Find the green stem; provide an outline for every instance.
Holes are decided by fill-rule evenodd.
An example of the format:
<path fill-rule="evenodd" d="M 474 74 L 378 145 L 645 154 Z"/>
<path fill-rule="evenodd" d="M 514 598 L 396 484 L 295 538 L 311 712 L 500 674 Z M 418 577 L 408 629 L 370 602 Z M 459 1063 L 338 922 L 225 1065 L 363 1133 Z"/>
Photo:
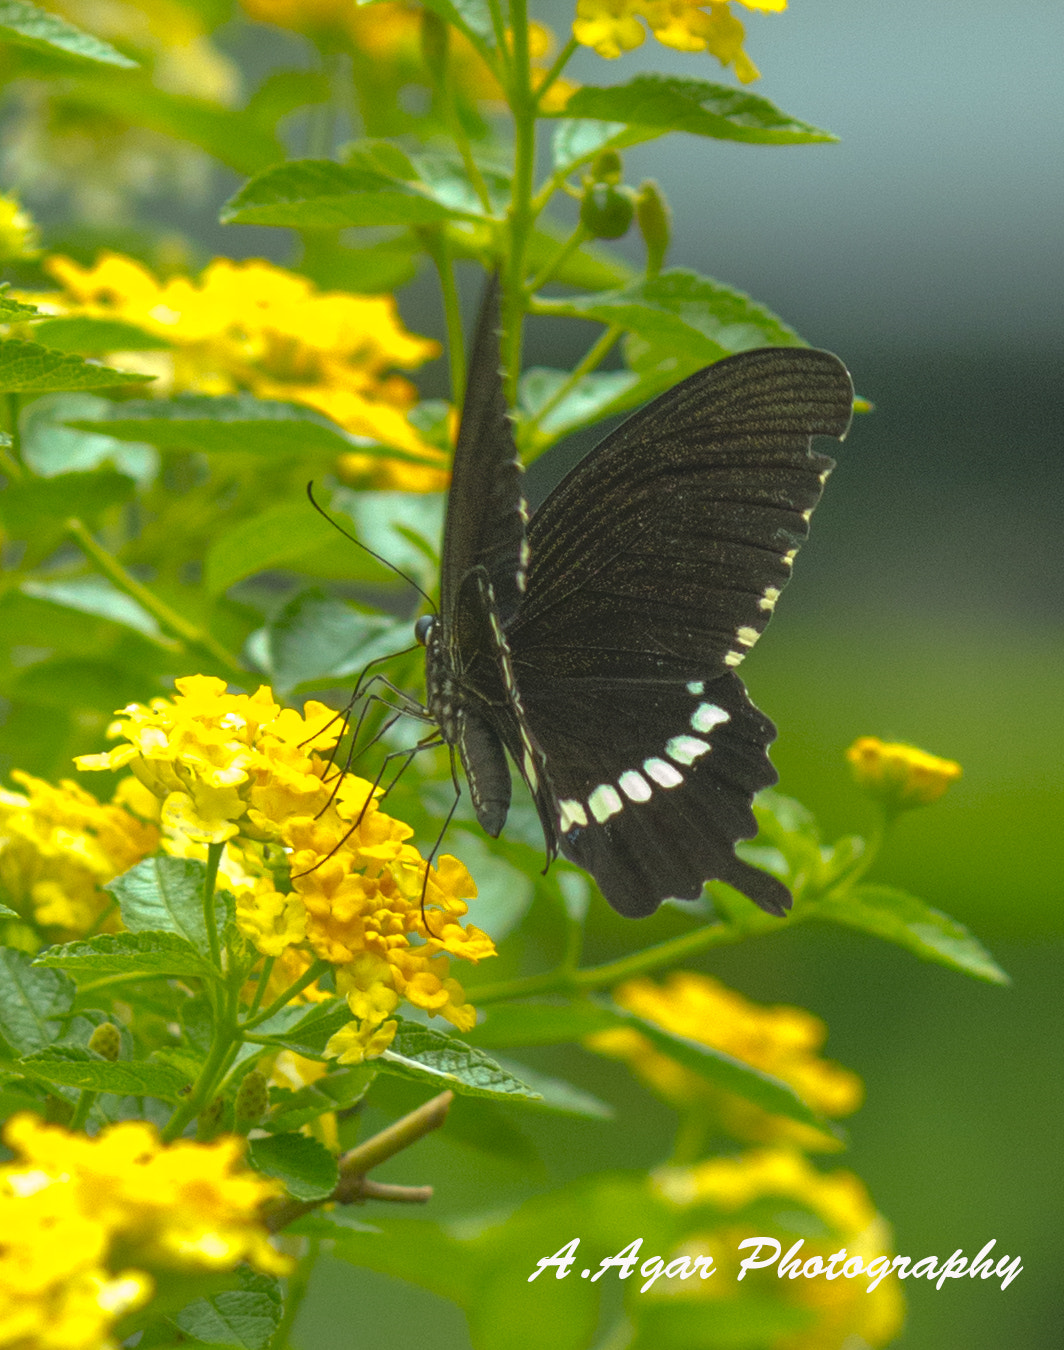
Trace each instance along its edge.
<path fill-rule="evenodd" d="M 551 278 L 569 257 L 575 251 L 584 243 L 589 236 L 587 229 L 583 224 L 578 224 L 577 228 L 554 256 L 549 260 L 535 277 L 527 283 L 526 290 L 529 295 L 535 292 Z"/>
<path fill-rule="evenodd" d="M 570 38 L 538 86 L 535 93 L 535 100 L 537 108 L 541 105 L 542 100 L 558 78 L 578 46 L 576 39 L 570 35 Z"/>
<path fill-rule="evenodd" d="M 267 1021 L 322 975 L 329 967 L 329 963 L 319 959 L 314 962 L 303 974 L 265 1009 L 246 1019 L 240 1026 L 241 1032 L 247 1032 Z"/>
<path fill-rule="evenodd" d="M 215 889 L 219 865 L 225 846 L 224 842 L 213 842 L 208 845 L 208 851 L 202 896 L 203 911 L 211 962 L 216 970 L 222 972 L 222 959 L 216 919 Z"/>
<path fill-rule="evenodd" d="M 506 24 L 500 7 L 499 0 L 488 0 L 488 7 L 491 18 L 495 40 L 501 66 L 504 71 L 508 76 L 512 65 L 512 56 L 507 39 Z"/>
<path fill-rule="evenodd" d="M 284 1308 L 281 1320 L 269 1342 L 269 1350 L 285 1350 L 288 1344 L 291 1331 L 307 1294 L 312 1273 L 320 1252 L 321 1238 L 308 1239 L 304 1252 L 293 1271 L 286 1279 Z"/>
<path fill-rule="evenodd" d="M 425 232 L 423 237 L 438 274 L 445 313 L 452 402 L 458 408 L 463 405 L 467 375 L 465 345 L 458 294 L 449 244 L 445 235 L 439 231 Z"/>
<path fill-rule="evenodd" d="M 543 434 L 539 429 L 546 418 L 569 394 L 583 377 L 597 368 L 624 331 L 620 325 L 611 325 L 592 346 L 584 357 L 545 403 L 537 410 L 536 414 L 522 425 L 520 438 L 523 448 L 528 447 L 532 452 L 528 457 L 529 461 L 549 446 L 554 438 Z"/>
<path fill-rule="evenodd" d="M 113 556 L 100 546 L 85 525 L 77 517 L 71 517 L 65 523 L 66 532 L 75 540 L 101 571 L 113 581 L 118 588 L 145 608 L 163 625 L 178 635 L 181 640 L 208 653 L 230 671 L 241 675 L 245 673 L 236 659 L 207 632 L 186 620 L 135 579 Z M 165 647 L 174 651 L 177 645 L 171 639 L 156 639 Z"/>
<path fill-rule="evenodd" d="M 195 1118 L 214 1094 L 217 1086 L 223 1079 L 240 1048 L 235 1015 L 235 989 L 226 1001 L 224 1012 L 216 1020 L 212 1045 L 195 1083 L 180 1105 L 176 1107 L 162 1134 L 163 1142 L 171 1142 L 180 1136 L 190 1121 Z"/>
<path fill-rule="evenodd" d="M 616 961 L 579 970 L 569 970 L 563 966 L 551 971 L 469 990 L 469 996 L 478 1007 L 502 1001 L 556 993 L 580 994 L 616 984 L 640 974 L 689 958 L 710 948 L 731 944 L 742 940 L 748 935 L 738 927 L 715 923 L 635 953 Z"/>
<path fill-rule="evenodd" d="M 525 281 L 528 244 L 535 217 L 532 205 L 535 162 L 535 139 L 536 107 L 531 88 L 531 73 L 528 28 L 527 0 L 511 0 L 513 65 L 509 93 L 515 133 L 513 194 L 509 213 L 510 253 L 505 281 L 503 362 L 507 395 L 510 406 L 516 405 L 522 354 L 522 328 L 526 304 Z"/>
<path fill-rule="evenodd" d="M 275 957 L 268 957 L 264 962 L 257 984 L 254 996 L 249 1007 L 249 1016 L 254 1016 L 258 1011 L 267 988 L 275 963 Z"/>
<path fill-rule="evenodd" d="M 78 1131 L 83 1129 L 90 1113 L 92 1106 L 99 1094 L 96 1090 L 85 1089 L 80 1092 L 74 1114 L 67 1127 L 70 1131 Z"/>

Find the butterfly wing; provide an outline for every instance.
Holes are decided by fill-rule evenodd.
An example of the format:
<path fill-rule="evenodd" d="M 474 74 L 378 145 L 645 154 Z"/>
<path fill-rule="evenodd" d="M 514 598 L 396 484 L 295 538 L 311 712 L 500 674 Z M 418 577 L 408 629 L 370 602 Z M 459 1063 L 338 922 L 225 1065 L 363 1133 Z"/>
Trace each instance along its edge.
<path fill-rule="evenodd" d="M 695 374 L 644 409 L 596 447 L 559 486 L 530 521 L 527 590 L 506 635 L 529 734 L 542 756 L 536 792 L 540 817 L 554 826 L 547 843 L 592 872 L 610 903 L 625 915 L 650 914 L 665 897 L 695 898 L 705 880 L 723 878 L 773 914 L 782 912 L 791 899 L 781 883 L 735 858 L 734 843 L 757 833 L 750 798 L 777 779 L 766 752 L 776 732 L 750 701 L 733 670 L 764 631 L 834 461 L 811 450 L 813 435 L 844 436 L 852 411 L 852 385 L 843 365 L 829 353 L 786 347 L 745 352 Z"/>

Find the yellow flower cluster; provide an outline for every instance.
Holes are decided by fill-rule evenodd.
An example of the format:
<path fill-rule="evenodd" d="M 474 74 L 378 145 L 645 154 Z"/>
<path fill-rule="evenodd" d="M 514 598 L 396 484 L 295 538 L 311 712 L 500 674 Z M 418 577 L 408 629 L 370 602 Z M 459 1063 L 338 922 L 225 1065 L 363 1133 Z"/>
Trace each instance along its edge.
<path fill-rule="evenodd" d="M 177 697 L 124 708 L 110 733 L 125 740 L 108 753 L 79 757 L 79 769 L 127 769 L 160 800 L 164 850 L 183 856 L 203 856 L 208 844 L 228 843 L 219 870 L 223 882 L 236 898 L 238 928 L 259 953 L 276 961 L 271 988 L 292 983 L 316 957 L 337 967 L 337 986 L 357 1020 L 335 1036 L 328 1051 L 348 1063 L 379 1053 L 391 1042 L 397 1023 L 389 1018 L 402 999 L 467 1031 L 476 1014 L 450 973 L 447 953 L 474 962 L 495 952 L 490 938 L 474 926 L 459 923 L 476 888 L 463 865 L 445 854 L 432 869 L 408 840 L 413 830 L 381 810 L 372 784 L 336 770 L 327 757 L 343 728 L 340 716 L 320 703 L 308 702 L 302 714 L 278 706 L 265 686 L 252 695 L 229 694 L 223 680 L 194 675 L 177 681 Z M 272 863 L 288 862 L 291 890 L 280 890 Z"/>
<path fill-rule="evenodd" d="M 215 259 L 197 279 L 179 275 L 161 282 L 138 261 L 107 252 L 89 269 L 56 254 L 45 265 L 63 289 L 59 296 L 35 297 L 63 313 L 123 319 L 169 341 L 170 350 L 121 354 L 121 366 L 156 375 L 159 393 L 189 391 L 217 396 L 247 389 L 261 398 L 293 401 L 319 410 L 349 432 L 418 457 L 423 465 L 371 458 L 356 451 L 342 457 L 341 470 L 351 477 L 379 468 L 378 485 L 432 491 L 446 485 L 446 457 L 422 438 L 405 416 L 417 397 L 412 384 L 391 372 L 396 367 L 412 369 L 438 354 L 438 343 L 409 333 L 402 324 L 393 297 L 319 292 L 308 279 L 265 262 Z"/>
<path fill-rule="evenodd" d="M 846 753 L 858 785 L 890 811 L 899 811 L 933 803 L 943 796 L 949 787 L 962 774 L 961 765 L 906 744 L 884 742 L 874 737 L 861 737 L 851 745 Z"/>
<path fill-rule="evenodd" d="M 716 1048 L 791 1085 L 808 1105 L 827 1116 L 841 1116 L 856 1110 L 862 1098 L 862 1083 L 856 1075 L 816 1055 L 828 1033 L 823 1021 L 800 1007 L 760 1007 L 706 975 L 675 971 L 661 987 L 648 979 L 633 979 L 613 992 L 617 1004 L 673 1033 Z M 714 1120 L 732 1137 L 751 1142 L 787 1141 L 803 1148 L 823 1150 L 840 1146 L 833 1137 L 801 1123 L 774 1116 L 742 1098 L 715 1088 L 656 1048 L 636 1029 L 618 1028 L 587 1038 L 590 1049 L 627 1061 L 635 1073 L 668 1102 L 682 1110 L 695 1109 Z"/>
<path fill-rule="evenodd" d="M 107 914 L 115 902 L 101 887 L 156 850 L 159 838 L 157 827 L 131 812 L 128 791 L 120 790 L 110 804 L 101 803 L 75 782 L 63 781 L 57 787 L 16 769 L 11 776 L 25 790 L 20 793 L 0 788 L 0 894 L 5 902 L 60 941 L 80 937 L 101 926 L 112 930 L 117 922 Z"/>
<path fill-rule="evenodd" d="M 740 1261 L 746 1254 L 738 1244 L 763 1229 L 753 1229 L 739 1217 L 739 1212 L 759 1202 L 795 1202 L 813 1211 L 830 1231 L 828 1236 L 806 1238 L 801 1247 L 801 1264 L 818 1259 L 823 1264 L 844 1246 L 849 1257 L 860 1257 L 864 1266 L 891 1251 L 891 1234 L 885 1220 L 877 1212 L 862 1182 L 850 1172 L 819 1173 L 802 1154 L 786 1149 L 750 1150 L 736 1158 L 716 1158 L 686 1169 L 668 1169 L 658 1174 L 654 1183 L 665 1196 L 681 1207 L 709 1206 L 721 1212 L 720 1226 L 688 1235 L 680 1254 L 712 1255 L 718 1273 L 712 1280 L 660 1281 L 650 1296 L 713 1301 L 755 1297 L 759 1291 L 769 1300 L 782 1300 L 814 1316 L 810 1325 L 798 1333 L 782 1334 L 770 1342 L 774 1350 L 837 1350 L 856 1345 L 875 1347 L 886 1345 L 900 1329 L 904 1319 L 904 1303 L 896 1277 L 888 1276 L 870 1290 L 868 1279 L 779 1278 L 774 1265 L 747 1271 L 741 1284 L 737 1279 Z M 730 1214 L 736 1214 L 734 1226 L 727 1221 Z M 785 1252 L 790 1244 L 778 1237 Z"/>
<path fill-rule="evenodd" d="M 577 0 L 573 32 L 578 43 L 595 49 L 600 56 L 613 59 L 643 43 L 645 34 L 641 19 L 660 42 L 682 51 L 707 51 L 725 67 L 732 65 L 739 81 L 746 83 L 758 78 L 759 72 L 743 49 L 744 27 L 725 0 Z M 788 0 L 735 0 L 750 9 L 761 11 L 783 11 Z"/>
<path fill-rule="evenodd" d="M 240 1166 L 245 1141 L 230 1136 L 207 1145 L 185 1140 L 163 1146 L 152 1126 L 134 1121 L 113 1125 L 92 1139 L 22 1113 L 9 1121 L 3 1139 L 16 1156 L 0 1168 L 0 1350 L 114 1350 L 111 1333 L 119 1319 L 151 1298 L 159 1272 L 229 1271 L 245 1260 L 263 1272 L 283 1276 L 291 1263 L 270 1245 L 260 1215 L 262 1205 L 283 1189 L 278 1184 Z"/>
<path fill-rule="evenodd" d="M 323 31 L 342 34 L 378 78 L 384 70 L 390 72 L 396 85 L 418 79 L 432 83 L 434 72 L 426 70 L 423 42 L 423 6 L 416 4 L 396 2 L 361 6 L 350 0 L 241 0 L 242 9 L 255 20 L 310 33 Z M 459 31 L 449 30 L 447 63 L 452 86 L 470 98 L 494 102 L 504 97 L 498 82 L 472 45 Z M 555 37 L 547 26 L 534 22 L 529 24 L 529 43 L 534 85 L 538 86 L 556 46 Z M 577 85 L 559 79 L 543 98 L 544 111 L 560 111 Z"/>

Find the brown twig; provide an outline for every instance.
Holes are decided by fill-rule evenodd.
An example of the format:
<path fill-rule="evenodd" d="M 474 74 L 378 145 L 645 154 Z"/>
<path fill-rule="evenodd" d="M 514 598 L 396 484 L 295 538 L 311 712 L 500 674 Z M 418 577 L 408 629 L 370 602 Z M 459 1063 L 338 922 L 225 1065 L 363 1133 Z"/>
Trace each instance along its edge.
<path fill-rule="evenodd" d="M 383 1131 L 350 1150 L 339 1161 L 340 1179 L 335 1189 L 325 1200 L 305 1202 L 288 1199 L 273 1202 L 265 1211 L 265 1222 L 271 1232 L 278 1232 L 299 1218 L 326 1203 L 360 1203 L 370 1199 L 400 1203 L 427 1203 L 433 1195 L 432 1186 L 406 1186 L 372 1181 L 365 1174 L 444 1124 L 454 1093 L 445 1091 L 400 1119 Z"/>

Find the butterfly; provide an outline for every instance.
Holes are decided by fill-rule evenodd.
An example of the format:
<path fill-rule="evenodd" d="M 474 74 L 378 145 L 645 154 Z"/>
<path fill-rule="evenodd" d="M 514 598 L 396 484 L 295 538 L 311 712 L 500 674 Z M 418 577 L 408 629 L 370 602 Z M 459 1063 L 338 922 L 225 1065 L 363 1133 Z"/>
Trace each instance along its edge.
<path fill-rule="evenodd" d="M 533 797 L 544 834 L 548 865 L 559 853 L 592 874 L 606 900 L 624 916 L 648 916 L 665 898 L 696 899 L 708 880 L 721 879 L 776 916 L 791 906 L 784 883 L 736 856 L 733 845 L 758 833 L 751 798 L 779 780 L 766 752 L 776 733 L 772 722 L 751 703 L 736 670 L 769 621 L 834 461 L 812 450 L 813 435 L 845 436 L 852 415 L 853 387 L 844 365 L 830 353 L 798 347 L 748 350 L 698 371 L 647 405 L 599 443 L 559 484 L 530 518 L 522 491 L 522 469 L 500 375 L 498 279 L 489 282 L 475 332 L 443 533 L 439 613 L 417 620 L 416 635 L 426 649 L 426 707 L 446 743 L 458 752 L 479 824 L 493 837 L 504 827 L 511 801 L 510 757 Z"/>

